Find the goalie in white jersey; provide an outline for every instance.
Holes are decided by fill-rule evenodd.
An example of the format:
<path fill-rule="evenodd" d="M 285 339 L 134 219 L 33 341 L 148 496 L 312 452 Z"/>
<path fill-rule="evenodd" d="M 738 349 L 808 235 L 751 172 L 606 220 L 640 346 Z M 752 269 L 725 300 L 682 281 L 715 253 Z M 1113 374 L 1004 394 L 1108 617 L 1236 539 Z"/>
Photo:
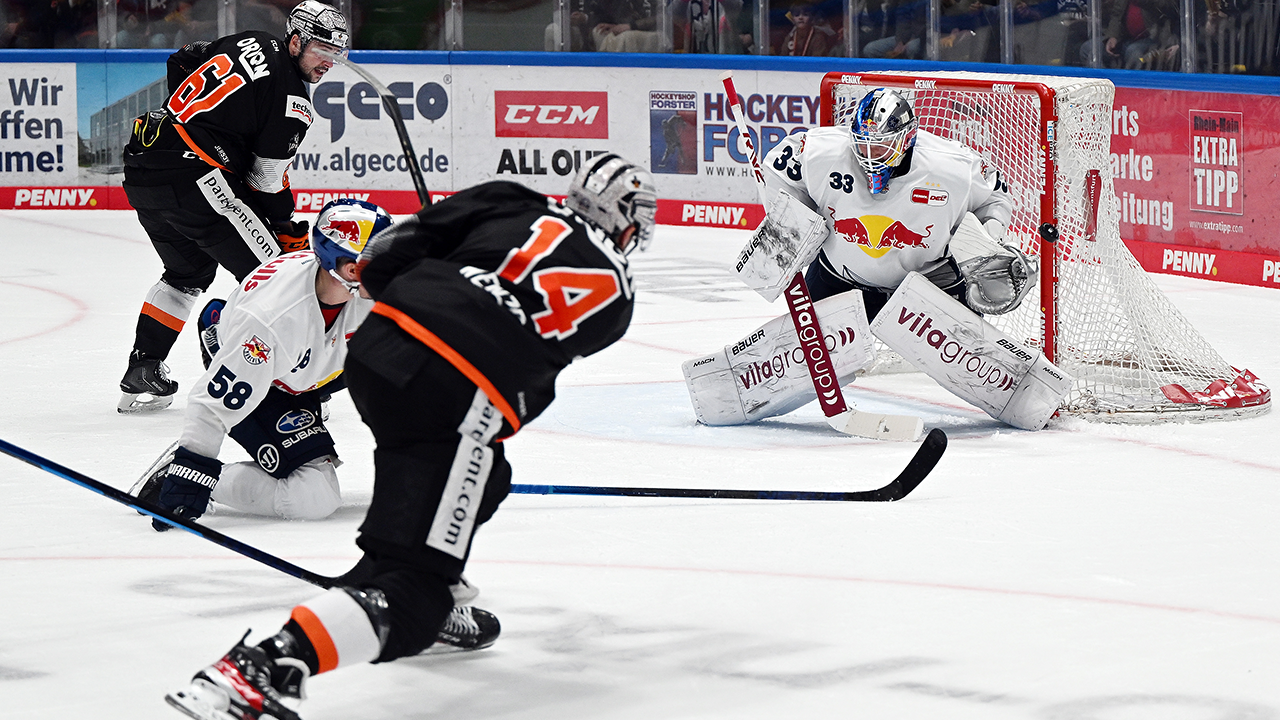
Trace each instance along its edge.
<path fill-rule="evenodd" d="M 747 285 L 772 302 L 806 265 L 805 281 L 822 322 L 837 384 L 844 385 L 875 358 L 869 335 L 873 335 L 951 391 L 1010 425 L 1036 431 L 1045 425 L 1070 387 L 1070 380 L 1040 353 L 1001 333 L 980 316 L 1012 312 L 1034 285 L 1037 267 L 1019 249 L 1001 243 L 1012 215 L 1012 200 L 998 170 L 965 145 L 920 130 L 911 105 L 894 90 L 876 88 L 859 100 L 849 126 L 823 127 L 788 137 L 770 152 L 763 163 L 767 216 L 737 260 L 736 270 Z M 739 342 L 684 363 L 685 379 L 699 420 L 710 425 L 738 424 L 786 413 L 817 396 L 792 324 L 784 316 L 766 324 Z M 844 431 L 874 437 L 911 437 L 920 427 L 912 423 L 903 433 L 887 433 L 889 416 L 875 416 L 865 422 L 846 422 Z"/>
<path fill-rule="evenodd" d="M 774 198 L 781 189 L 826 219 L 828 235 L 805 277 L 814 301 L 855 288 L 862 290 L 869 320 L 873 318 L 909 272 L 916 271 L 978 313 L 997 314 L 1013 310 L 1031 285 L 1029 261 L 1018 251 L 1000 244 L 1012 213 L 1012 202 L 998 170 L 965 145 L 919 129 L 911 105 L 896 91 L 881 88 L 870 91 L 857 105 L 850 126 L 822 127 L 788 137 L 766 156 L 763 169 L 768 198 Z M 980 248 L 951 251 L 951 240 L 971 212 L 989 237 L 979 238 Z M 978 273 L 1003 276 L 978 284 Z"/>
<path fill-rule="evenodd" d="M 207 371 L 189 394 L 182 434 L 172 455 L 162 458 L 140 484 L 138 495 L 186 518 L 198 518 L 211 500 L 244 512 L 295 519 L 321 519 L 341 506 L 334 445 L 322 417 L 321 398 L 341 388 L 348 340 L 368 314 L 373 303 L 360 289 L 354 261 L 371 236 L 392 225 L 391 215 L 374 204 L 357 200 L 336 200 L 322 209 L 312 232 L 311 249 L 287 254 L 260 266 L 242 281 L 220 310 L 215 300 L 202 312 L 201 342 L 206 351 Z M 256 460 L 223 465 L 216 458 L 228 434 Z M 154 520 L 156 530 L 166 530 L 171 526 Z"/>

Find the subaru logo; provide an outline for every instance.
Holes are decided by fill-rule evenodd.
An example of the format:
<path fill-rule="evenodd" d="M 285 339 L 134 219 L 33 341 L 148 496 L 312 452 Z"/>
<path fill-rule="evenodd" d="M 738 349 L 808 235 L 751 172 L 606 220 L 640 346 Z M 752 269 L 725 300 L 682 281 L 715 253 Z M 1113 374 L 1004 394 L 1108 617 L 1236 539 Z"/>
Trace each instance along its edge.
<path fill-rule="evenodd" d="M 277 431 L 282 434 L 290 434 L 309 427 L 315 423 L 315 416 L 310 411 L 304 410 L 295 410 L 287 413 L 278 420 L 276 427 Z"/>

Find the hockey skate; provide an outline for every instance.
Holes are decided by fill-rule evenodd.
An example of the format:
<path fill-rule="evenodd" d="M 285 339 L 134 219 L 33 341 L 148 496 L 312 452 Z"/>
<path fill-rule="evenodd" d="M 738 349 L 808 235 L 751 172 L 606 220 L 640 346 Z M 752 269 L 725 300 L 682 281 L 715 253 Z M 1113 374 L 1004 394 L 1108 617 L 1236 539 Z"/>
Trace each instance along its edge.
<path fill-rule="evenodd" d="M 278 672 L 286 664 L 292 669 L 300 666 L 304 678 L 306 673 L 305 666 L 299 661 L 292 661 L 288 658 L 272 661 L 260 647 L 245 646 L 243 637 L 222 659 L 197 673 L 187 688 L 167 694 L 165 699 L 171 705 L 188 716 L 197 720 L 302 720 L 296 712 L 283 704 L 282 694 L 271 682 L 271 677 L 286 674 Z M 298 682 L 290 688 L 290 696 L 303 697 L 302 684 Z"/>
<path fill-rule="evenodd" d="M 468 606 L 453 609 L 438 633 L 436 642 L 463 650 L 477 650 L 489 647 L 495 643 L 500 633 L 500 624 L 496 616 L 485 610 Z"/>
<path fill-rule="evenodd" d="M 159 359 L 147 356 L 134 349 L 130 355 L 128 369 L 120 383 L 120 388 L 123 394 L 117 407 L 119 413 L 130 414 L 160 410 L 166 408 L 171 404 L 178 387 L 177 383 L 169 379 L 167 366 Z"/>
<path fill-rule="evenodd" d="M 203 365 L 207 370 L 213 358 L 221 350 L 217 332 L 217 325 L 220 320 L 221 313 L 226 304 L 226 300 L 214 298 L 210 300 L 202 310 L 197 320 L 197 328 Z"/>

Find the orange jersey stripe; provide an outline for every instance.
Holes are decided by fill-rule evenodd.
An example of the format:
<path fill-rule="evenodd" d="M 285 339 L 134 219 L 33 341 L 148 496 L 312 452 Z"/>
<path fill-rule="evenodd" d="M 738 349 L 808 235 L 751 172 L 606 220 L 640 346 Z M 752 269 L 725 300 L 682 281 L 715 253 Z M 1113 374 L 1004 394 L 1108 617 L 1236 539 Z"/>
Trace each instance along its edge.
<path fill-rule="evenodd" d="M 183 140 L 194 153 L 202 160 L 208 164 L 228 172 L 229 170 L 206 153 L 192 140 L 182 125 L 174 121 L 173 126 Z"/>
<path fill-rule="evenodd" d="M 152 304 L 144 302 L 140 313 L 156 320 L 166 327 L 176 332 L 181 332 L 186 322 L 164 311 Z"/>
<path fill-rule="evenodd" d="M 493 384 L 476 368 L 460 354 L 444 341 L 410 317 L 394 307 L 378 302 L 373 306 L 372 311 L 392 320 L 407 333 L 425 344 L 450 363 L 483 391 L 488 398 L 512 426 L 514 435 L 521 427 L 518 417 L 513 409 Z"/>
<path fill-rule="evenodd" d="M 339 660 L 337 650 L 333 641 L 320 619 L 309 609 L 304 606 L 297 606 L 292 610 L 291 617 L 303 630 L 315 650 L 317 655 L 319 668 L 318 672 L 322 673 L 335 669 Z"/>

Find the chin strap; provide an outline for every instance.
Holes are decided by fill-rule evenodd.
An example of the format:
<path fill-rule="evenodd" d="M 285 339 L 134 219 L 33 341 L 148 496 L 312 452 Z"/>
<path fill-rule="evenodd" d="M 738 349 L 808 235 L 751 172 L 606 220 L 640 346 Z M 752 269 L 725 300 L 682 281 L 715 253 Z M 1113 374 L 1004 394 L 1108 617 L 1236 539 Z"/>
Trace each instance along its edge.
<path fill-rule="evenodd" d="M 329 274 L 336 280 L 352 295 L 358 295 L 360 284 L 359 282 L 348 281 L 340 276 L 336 269 L 328 270 Z"/>

